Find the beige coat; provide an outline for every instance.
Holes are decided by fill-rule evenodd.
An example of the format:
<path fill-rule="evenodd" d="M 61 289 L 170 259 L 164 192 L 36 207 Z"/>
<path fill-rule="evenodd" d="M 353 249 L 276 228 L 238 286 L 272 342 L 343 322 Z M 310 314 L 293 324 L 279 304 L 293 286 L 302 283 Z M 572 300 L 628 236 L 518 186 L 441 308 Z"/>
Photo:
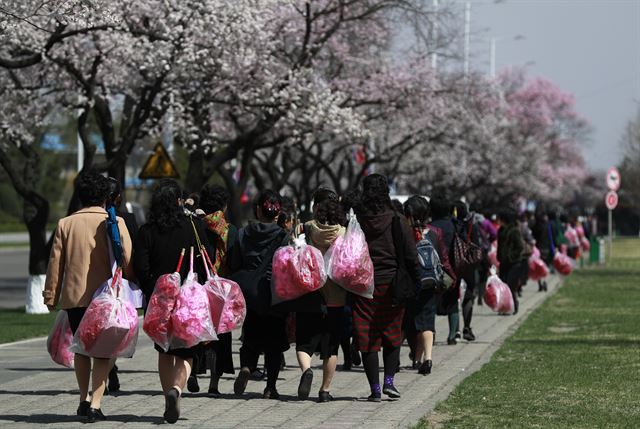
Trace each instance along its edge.
<path fill-rule="evenodd" d="M 324 254 L 334 242 L 338 236 L 343 236 L 346 230 L 342 225 L 325 225 L 313 220 L 305 223 L 305 229 L 307 233 L 307 239 L 308 243 L 317 248 Z M 328 307 L 332 307 L 345 306 L 347 294 L 346 290 L 334 283 L 332 280 L 328 279 L 324 286 L 320 290 Z"/>
<path fill-rule="evenodd" d="M 56 229 L 46 276 L 45 289 L 43 293 L 45 305 L 56 306 L 59 302 L 61 309 L 66 309 L 78 307 L 86 307 L 90 304 L 93 295 L 100 285 L 112 276 L 111 272 L 108 239 L 106 224 L 107 214 L 106 210 L 100 207 L 88 207 L 80 210 L 71 215 L 60 220 Z M 121 236 L 124 258 L 124 277 L 132 278 L 130 263 L 132 251 L 132 243 L 123 219 L 118 217 L 118 224 Z"/>

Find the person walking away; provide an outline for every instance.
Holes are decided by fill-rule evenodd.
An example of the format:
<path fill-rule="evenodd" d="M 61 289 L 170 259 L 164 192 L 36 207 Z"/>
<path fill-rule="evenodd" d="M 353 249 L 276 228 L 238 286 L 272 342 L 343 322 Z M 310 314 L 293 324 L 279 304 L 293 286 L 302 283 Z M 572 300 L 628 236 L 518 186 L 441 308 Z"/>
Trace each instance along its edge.
<path fill-rule="evenodd" d="M 281 207 L 281 196 L 272 190 L 264 190 L 257 197 L 253 206 L 257 222 L 251 223 L 239 231 L 238 244 L 234 247 L 230 256 L 230 269 L 233 274 L 230 278 L 237 281 L 244 292 L 249 285 L 247 280 L 236 277 L 241 270 L 245 272 L 255 270 L 253 277 L 255 288 L 265 289 L 258 296 L 266 302 L 252 302 L 247 299 L 247 313 L 244 323 L 243 343 L 240 349 L 240 361 L 241 369 L 234 383 L 234 391 L 236 395 L 244 394 L 252 369 L 256 368 L 260 353 L 264 352 L 267 375 L 267 385 L 263 393 L 264 399 L 280 399 L 276 384 L 281 366 L 282 353 L 290 348 L 286 332 L 286 313 L 279 312 L 270 308 L 271 267 L 273 255 L 278 248 L 288 244 L 291 236 L 276 223 Z"/>
<path fill-rule="evenodd" d="M 199 248 L 199 240 L 205 247 L 206 251 L 213 255 L 212 249 L 207 240 L 203 224 L 196 216 L 186 216 L 182 203 L 180 186 L 174 180 L 163 179 L 156 186 L 152 194 L 148 222 L 140 228 L 134 251 L 134 266 L 139 278 L 140 284 L 148 303 L 158 278 L 162 275 L 172 273 L 177 265 L 182 249 Z M 175 423 L 180 415 L 180 399 L 193 366 L 193 359 L 203 346 L 199 344 L 190 348 L 170 348 L 165 352 L 158 344 L 153 345 L 158 354 L 158 368 L 160 381 L 165 398 L 165 411 L 163 417 L 169 423 Z M 198 253 L 198 261 L 194 265 L 200 283 L 207 279 L 202 256 Z M 180 271 L 181 279 L 185 279 L 188 272 L 188 264 L 183 264 Z"/>
<path fill-rule="evenodd" d="M 83 208 L 59 221 L 55 231 L 48 267 L 43 295 L 45 303 L 51 311 L 58 305 L 67 312 L 71 329 L 75 333 L 97 289 L 112 276 L 111 259 L 106 225 L 107 215 L 105 208 L 109 193 L 109 185 L 107 179 L 97 173 L 89 171 L 81 174 L 76 180 L 76 191 Z M 106 419 L 101 409 L 101 402 L 106 386 L 107 378 L 114 361 L 110 359 L 92 358 L 76 353 L 74 360 L 74 368 L 77 382 L 80 392 L 80 401 L 76 415 L 85 417 L 88 423 Z M 122 264 L 124 277 L 134 280 L 134 275 L 130 262 L 132 250 L 131 239 L 122 218 L 117 218 L 122 248 Z M 92 384 L 92 395 L 88 394 L 90 377 Z"/>
<path fill-rule="evenodd" d="M 394 237 L 392 225 L 397 214 L 391 204 L 387 179 L 380 174 L 372 174 L 363 179 L 363 191 L 360 203 L 356 210 L 357 219 L 365 235 L 374 268 L 375 287 L 372 300 L 358 296 L 354 297 L 353 314 L 357 346 L 362 355 L 362 360 L 371 391 L 368 401 L 381 402 L 381 392 L 392 398 L 400 398 L 401 394 L 394 385 L 394 377 L 399 364 L 400 348 L 403 337 L 401 330 L 405 308 L 394 303 L 394 291 L 390 284 L 399 270 L 396 252 L 404 252 L 404 266 L 415 285 L 419 282 L 417 253 L 411 233 L 404 220 L 399 219 L 395 221 L 400 223 L 402 237 Z M 384 381 L 382 391 L 380 390 L 378 353 L 382 347 L 383 352 L 384 368 Z M 397 249 L 401 244 L 404 249 Z"/>
<path fill-rule="evenodd" d="M 539 250 L 541 259 L 547 264 L 547 266 L 552 268 L 553 264 L 553 258 L 554 254 L 553 250 L 555 246 L 553 242 L 553 235 L 551 231 L 551 226 L 548 220 L 548 216 L 544 211 L 540 210 L 535 213 L 535 221 L 532 227 L 532 235 Z M 547 291 L 548 288 L 546 280 L 542 279 L 538 281 L 538 291 Z"/>
<path fill-rule="evenodd" d="M 432 367 L 432 353 L 434 338 L 437 301 L 437 294 L 441 285 L 433 284 L 426 288 L 420 287 L 413 308 L 406 310 L 411 312 L 410 321 L 413 325 L 413 330 L 408 329 L 408 336 L 412 331 L 416 337 L 416 347 L 414 357 L 419 374 L 426 375 L 431 373 Z M 420 196 L 412 196 L 404 203 L 404 213 L 409 224 L 413 228 L 415 244 L 426 238 L 430 241 L 437 256 L 436 263 L 440 264 L 445 273 L 454 281 L 456 277 L 449 260 L 447 249 L 444 245 L 443 231 L 434 226 L 427 226 L 430 213 L 429 204 L 425 198 Z"/>
<path fill-rule="evenodd" d="M 205 233 L 208 241 L 214 249 L 213 258 L 214 270 L 220 277 L 228 277 L 230 273 L 228 260 L 231 253 L 238 240 L 238 230 L 234 225 L 228 222 L 225 215 L 228 205 L 230 195 L 225 187 L 204 185 L 199 196 L 199 207 L 204 213 L 203 219 L 206 229 Z M 210 343 L 202 348 L 201 352 L 197 354 L 195 359 L 204 361 L 204 367 L 210 370 L 208 393 L 219 397 L 219 381 L 223 373 L 235 374 L 232 352 L 232 332 L 221 334 L 217 334 L 219 340 Z M 189 391 L 196 392 L 200 390 L 196 373 L 192 372 L 187 384 Z M 194 361 L 194 367 L 199 366 Z"/>
<path fill-rule="evenodd" d="M 452 211 L 452 207 L 449 201 L 435 194 L 430 200 L 431 214 L 433 219 L 429 226 L 437 228 L 442 231 L 442 236 L 444 240 L 444 246 L 448 255 L 449 260 L 453 263 L 453 258 L 452 253 L 455 234 L 455 227 L 451 217 Z M 437 315 L 445 315 L 448 317 L 449 331 L 447 342 L 448 345 L 457 345 L 456 334 L 459 324 L 459 285 L 457 281 L 455 286 L 437 296 Z"/>
<path fill-rule="evenodd" d="M 476 297 L 479 274 L 480 263 L 464 273 L 459 273 L 458 284 L 464 279 L 466 287 L 462 302 L 463 328 L 462 337 L 468 341 L 475 341 L 476 338 L 473 332 L 471 325 L 473 313 L 473 305 Z M 479 226 L 476 224 L 474 214 L 469 212 L 466 203 L 462 201 L 457 201 L 454 206 L 456 213 L 455 221 L 456 233 L 461 237 L 482 248 L 483 248 Z M 483 255 L 487 254 L 483 252 Z"/>
<path fill-rule="evenodd" d="M 523 260 L 524 242 L 517 220 L 517 215 L 514 209 L 505 209 L 500 213 L 499 218 L 501 225 L 498 234 L 498 260 L 500 264 L 499 271 L 499 277 L 510 287 L 514 302 L 514 315 L 518 313 L 519 303 L 517 291 L 518 289 L 520 273 L 520 265 Z"/>
<path fill-rule="evenodd" d="M 315 352 L 319 352 L 322 360 L 323 377 L 322 382 L 318 395 L 318 402 L 330 402 L 333 398 L 330 393 L 331 383 L 335 373 L 337 364 L 337 356 L 344 324 L 344 308 L 348 292 L 328 279 L 324 286 L 317 292 L 305 295 L 303 299 L 315 293 L 320 295 L 319 305 L 309 311 L 296 311 L 296 353 L 302 374 L 299 385 L 298 393 L 299 399 L 306 399 L 309 394 L 313 377 L 311 366 L 312 357 Z M 318 249 L 324 254 L 338 237 L 343 236 L 345 232 L 344 224 L 346 216 L 340 204 L 338 195 L 332 190 L 321 188 L 314 193 L 313 200 L 313 219 L 304 224 L 304 231 L 307 242 Z"/>

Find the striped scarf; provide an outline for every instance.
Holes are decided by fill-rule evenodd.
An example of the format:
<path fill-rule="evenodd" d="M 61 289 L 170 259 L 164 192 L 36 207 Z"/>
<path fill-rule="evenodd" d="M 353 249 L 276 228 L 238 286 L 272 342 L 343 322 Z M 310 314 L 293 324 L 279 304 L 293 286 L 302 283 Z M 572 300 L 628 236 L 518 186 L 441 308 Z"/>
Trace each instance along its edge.
<path fill-rule="evenodd" d="M 208 229 L 216 234 L 216 239 L 214 244 L 215 250 L 215 259 L 213 262 L 215 272 L 219 275 L 224 276 L 226 269 L 227 249 L 227 245 L 229 229 L 229 225 L 225 218 L 223 211 L 217 211 L 211 214 L 206 215 L 203 219 Z"/>

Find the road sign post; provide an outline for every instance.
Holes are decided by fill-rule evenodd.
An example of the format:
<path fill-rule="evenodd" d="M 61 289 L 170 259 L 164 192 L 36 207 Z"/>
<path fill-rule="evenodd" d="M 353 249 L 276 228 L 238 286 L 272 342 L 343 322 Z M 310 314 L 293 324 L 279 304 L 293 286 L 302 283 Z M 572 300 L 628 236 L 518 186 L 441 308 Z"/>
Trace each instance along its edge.
<path fill-rule="evenodd" d="M 616 207 L 618 203 L 618 196 L 616 192 L 620 187 L 621 177 L 618 169 L 614 166 L 607 171 L 606 182 L 607 186 L 610 190 L 605 197 L 605 204 L 608 210 L 608 228 L 609 260 L 611 260 L 612 254 L 612 233 L 613 229 L 612 224 L 612 212 Z"/>

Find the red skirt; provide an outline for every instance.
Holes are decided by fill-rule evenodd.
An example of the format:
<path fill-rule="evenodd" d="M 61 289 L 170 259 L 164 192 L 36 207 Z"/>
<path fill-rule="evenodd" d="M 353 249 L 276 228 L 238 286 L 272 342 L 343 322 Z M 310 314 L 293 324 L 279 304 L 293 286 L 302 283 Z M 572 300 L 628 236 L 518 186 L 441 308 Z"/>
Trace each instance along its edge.
<path fill-rule="evenodd" d="M 356 344 L 359 351 L 368 352 L 378 352 L 382 346 L 391 347 L 399 347 L 402 342 L 402 324 L 405 310 L 403 306 L 397 306 L 393 305 L 391 289 L 389 284 L 375 286 L 372 300 L 358 296 L 354 296 L 353 311 L 353 318 Z"/>

